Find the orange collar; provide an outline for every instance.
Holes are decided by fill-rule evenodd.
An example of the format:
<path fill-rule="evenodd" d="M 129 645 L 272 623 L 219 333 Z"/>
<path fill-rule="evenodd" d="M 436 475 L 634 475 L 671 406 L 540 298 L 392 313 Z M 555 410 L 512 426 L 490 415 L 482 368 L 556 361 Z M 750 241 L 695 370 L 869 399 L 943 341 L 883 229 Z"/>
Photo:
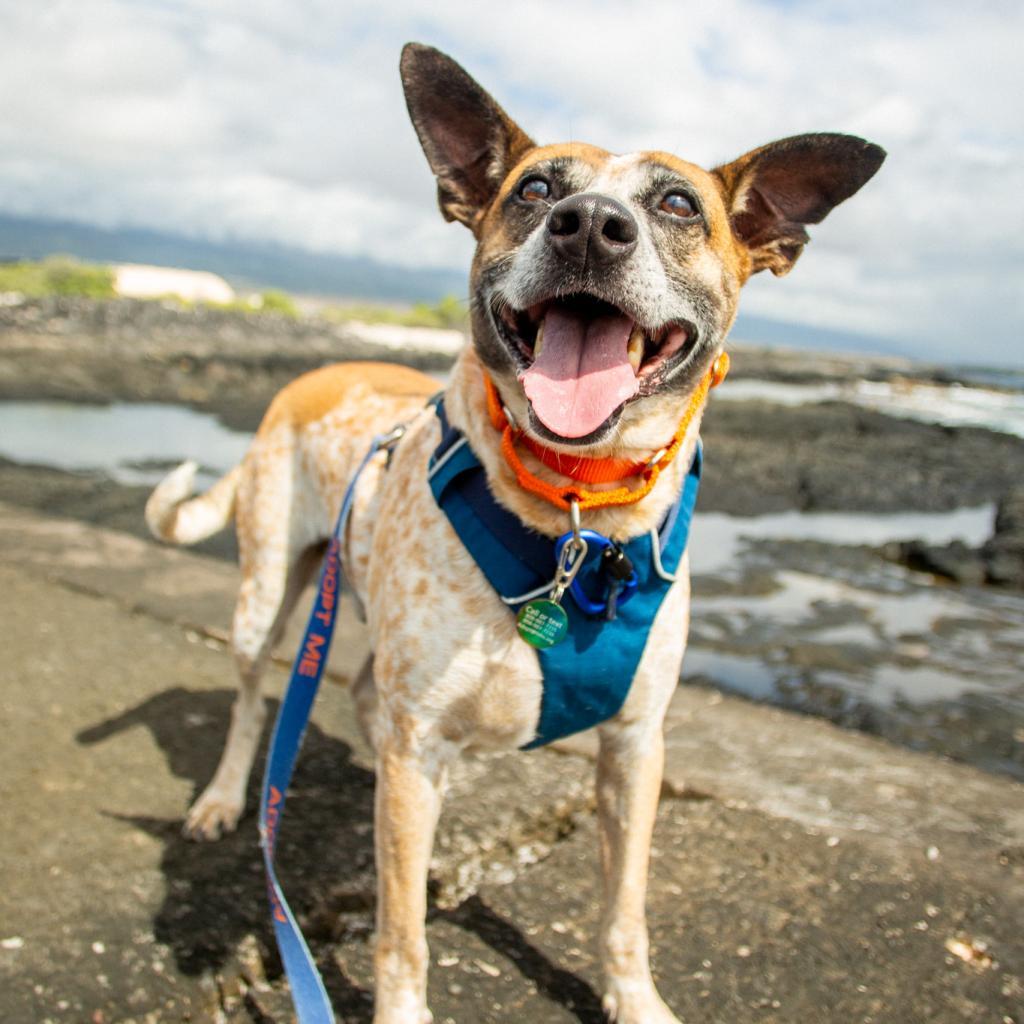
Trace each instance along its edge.
<path fill-rule="evenodd" d="M 488 413 L 493 426 L 502 432 L 502 452 L 515 474 L 520 486 L 560 509 L 569 510 L 571 501 L 576 501 L 580 510 L 634 504 L 650 493 L 662 471 L 678 454 L 694 416 L 703 405 L 711 388 L 718 386 L 727 376 L 730 358 L 724 351 L 717 358 L 697 388 L 672 439 L 649 459 L 643 462 L 609 458 L 599 459 L 570 455 L 547 448 L 510 424 L 497 389 L 489 375 L 484 374 Z M 591 491 L 580 487 L 552 485 L 531 473 L 522 462 L 515 447 L 519 440 L 543 465 L 579 483 L 610 483 L 641 475 L 642 482 L 635 489 L 625 485 L 608 491 Z"/>

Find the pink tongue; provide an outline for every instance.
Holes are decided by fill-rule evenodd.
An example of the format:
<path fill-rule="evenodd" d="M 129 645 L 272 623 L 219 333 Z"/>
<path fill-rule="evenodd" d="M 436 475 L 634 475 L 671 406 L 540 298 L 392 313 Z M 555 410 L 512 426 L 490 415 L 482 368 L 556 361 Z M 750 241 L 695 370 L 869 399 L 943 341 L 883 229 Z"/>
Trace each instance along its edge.
<path fill-rule="evenodd" d="M 637 393 L 639 384 L 628 359 L 627 346 L 634 322 L 622 314 L 588 320 L 555 306 L 545 314 L 543 344 L 540 354 L 522 377 L 525 392 L 538 419 L 553 433 L 566 438 L 582 437 L 596 430 L 618 406 Z"/>

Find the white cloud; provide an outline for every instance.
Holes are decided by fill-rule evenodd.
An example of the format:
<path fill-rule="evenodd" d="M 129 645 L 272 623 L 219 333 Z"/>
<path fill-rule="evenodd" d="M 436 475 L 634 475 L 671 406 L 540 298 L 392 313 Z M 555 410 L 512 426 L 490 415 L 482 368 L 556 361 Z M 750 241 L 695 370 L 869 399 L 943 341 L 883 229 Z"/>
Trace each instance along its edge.
<path fill-rule="evenodd" d="M 465 266 L 471 249 L 467 233 L 440 221 L 432 184 L 406 117 L 397 74 L 398 48 L 409 37 L 437 44 L 463 62 L 540 141 L 582 137 L 618 151 L 657 146 L 709 165 L 786 134 L 828 129 L 860 133 L 889 148 L 890 160 L 863 193 L 811 232 L 815 240 L 789 279 L 752 282 L 743 307 L 751 313 L 901 338 L 921 354 L 955 355 L 969 338 L 971 358 L 1024 359 L 1012 350 L 1022 332 L 1020 213 L 1022 149 L 1018 101 L 1024 83 L 1017 56 L 1024 39 L 1024 11 L 1019 4 L 871 3 L 648 2 L 626 7 L 599 2 L 526 0 L 491 12 L 465 0 L 430 7 L 402 0 L 379 6 L 311 0 L 254 4 L 235 0 L 61 0 L 44 5 L 0 0 L 4 31 L 0 41 L 0 210 L 178 230 L 202 236 L 271 239 L 324 251 L 360 253 L 411 264 Z"/>

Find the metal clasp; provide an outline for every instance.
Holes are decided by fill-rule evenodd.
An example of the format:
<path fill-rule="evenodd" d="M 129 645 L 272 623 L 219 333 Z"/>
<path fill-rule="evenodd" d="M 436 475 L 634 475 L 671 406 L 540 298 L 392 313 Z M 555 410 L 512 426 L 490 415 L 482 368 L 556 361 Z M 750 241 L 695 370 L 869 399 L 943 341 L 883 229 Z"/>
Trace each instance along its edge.
<path fill-rule="evenodd" d="M 385 434 L 377 436 L 374 440 L 375 449 L 380 450 L 391 451 L 399 442 L 406 432 L 407 428 L 405 424 L 397 424 L 392 430 Z"/>
<path fill-rule="evenodd" d="M 570 501 L 570 525 L 571 539 L 561 547 L 558 556 L 558 561 L 550 598 L 555 604 L 559 603 L 565 591 L 572 583 L 586 559 L 588 548 L 587 540 L 582 536 L 580 525 L 580 512 L 577 499 Z"/>

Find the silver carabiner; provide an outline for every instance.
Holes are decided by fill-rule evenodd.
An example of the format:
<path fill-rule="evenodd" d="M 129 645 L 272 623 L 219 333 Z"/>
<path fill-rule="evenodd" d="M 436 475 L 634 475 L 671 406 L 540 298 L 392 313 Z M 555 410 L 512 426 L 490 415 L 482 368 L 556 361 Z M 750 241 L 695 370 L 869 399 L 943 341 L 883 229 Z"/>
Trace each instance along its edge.
<path fill-rule="evenodd" d="M 566 589 L 570 586 L 585 561 L 588 549 L 588 542 L 581 536 L 580 510 L 577 499 L 571 499 L 569 509 L 570 529 L 573 537 L 561 549 L 550 595 L 550 599 L 555 603 L 559 603 Z"/>

